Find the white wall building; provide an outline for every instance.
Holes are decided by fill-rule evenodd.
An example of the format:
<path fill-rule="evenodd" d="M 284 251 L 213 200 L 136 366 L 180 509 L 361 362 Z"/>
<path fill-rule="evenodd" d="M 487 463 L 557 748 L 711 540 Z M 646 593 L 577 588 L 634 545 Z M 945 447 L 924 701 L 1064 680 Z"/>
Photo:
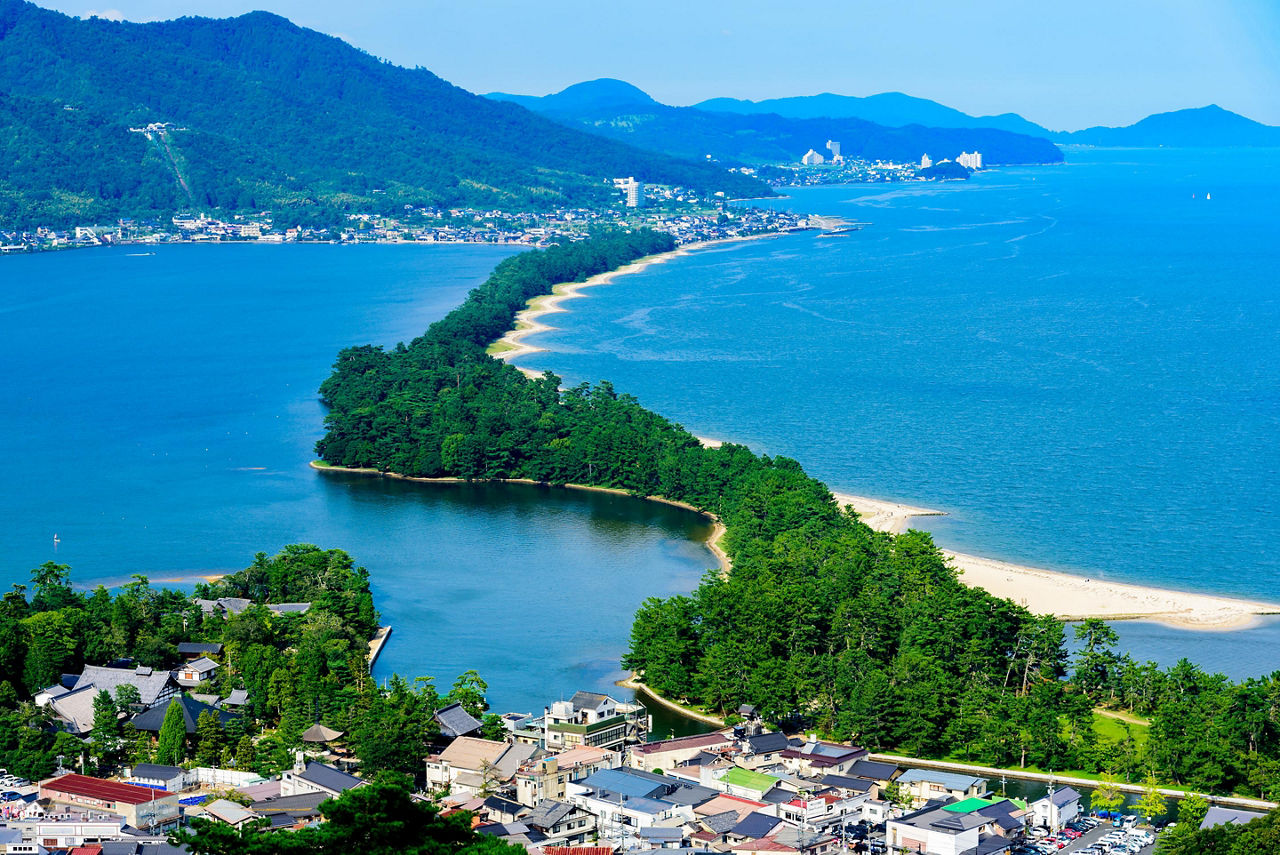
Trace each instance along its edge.
<path fill-rule="evenodd" d="M 955 159 L 957 163 L 970 169 L 977 170 L 983 168 L 982 156 L 980 152 L 976 151 L 972 153 L 964 152 Z"/>
<path fill-rule="evenodd" d="M 825 158 L 813 149 L 810 149 L 801 159 L 802 164 L 807 165 L 820 165 L 825 162 Z"/>
<path fill-rule="evenodd" d="M 920 163 L 920 169 L 926 169 L 930 168 L 933 164 L 933 162 L 929 155 L 926 152 L 922 157 Z"/>

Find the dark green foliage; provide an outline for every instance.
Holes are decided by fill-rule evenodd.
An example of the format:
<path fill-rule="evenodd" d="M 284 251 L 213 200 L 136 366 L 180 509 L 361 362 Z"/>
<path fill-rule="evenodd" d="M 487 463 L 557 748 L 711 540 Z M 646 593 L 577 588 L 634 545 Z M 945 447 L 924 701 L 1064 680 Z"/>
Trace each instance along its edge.
<path fill-rule="evenodd" d="M 1161 837 L 1157 850 L 1160 855 L 1260 855 L 1280 852 L 1280 810 L 1274 810 L 1264 816 L 1242 825 L 1224 824 L 1201 830 L 1192 825 L 1185 825 L 1180 822 L 1178 827 L 1165 832 Z"/>
<path fill-rule="evenodd" d="M 1183 663 L 1165 671 L 1114 652 L 1115 635 L 1103 622 L 1086 622 L 1076 631 L 1083 644 L 1070 680 L 1062 623 L 962 584 L 926 533 L 878 534 L 837 507 L 827 488 L 789 459 L 758 456 L 742 446 L 702 447 L 694 437 L 602 382 L 561 391 L 553 374 L 533 379 L 483 354 L 484 345 L 510 327 L 518 307 L 556 281 L 577 279 L 660 248 L 654 237 L 614 235 L 509 259 L 460 307 L 407 346 L 344 350 L 321 392 L 331 408 L 317 451 L 330 463 L 418 475 L 591 484 L 680 501 L 718 515 L 728 529 L 721 543 L 734 562 L 731 574 L 709 573 L 692 595 L 647 600 L 636 615 L 624 663 L 658 693 L 724 712 L 751 702 L 773 721 L 801 724 L 869 746 L 933 757 L 952 755 L 985 764 L 1116 772 L 1131 780 L 1148 777 L 1208 790 L 1280 793 L 1280 674 L 1235 685 Z M 1093 724 L 1094 707 L 1115 706 L 1152 719 L 1150 740 L 1100 740 Z M 400 715 L 406 743 L 418 739 L 412 714 Z"/>
<path fill-rule="evenodd" d="M 181 703 L 173 699 L 167 709 L 158 736 L 155 754 L 156 762 L 163 765 L 179 765 L 186 757 L 186 730 Z"/>
<path fill-rule="evenodd" d="M 738 195 L 767 194 L 767 188 L 747 176 L 636 149 L 564 127 L 513 105 L 494 103 L 453 86 L 422 68 L 406 69 L 385 63 L 345 43 L 260 11 L 227 21 L 191 18 L 148 24 L 73 19 L 18 0 L 0 0 L 0 92 L 13 93 L 0 98 L 0 152 L 7 167 L 0 179 L 0 225 L 65 224 L 187 209 L 271 210 L 286 223 L 336 220 L 332 212 L 398 213 L 406 204 L 544 209 L 562 203 L 587 204 L 613 198 L 608 178 L 624 176 Z M 180 128 L 151 139 L 128 129 L 169 122 Z"/>
<path fill-rule="evenodd" d="M 194 855 L 326 855 L 351 855 L 521 855 L 525 850 L 471 830 L 471 814 L 461 811 L 442 818 L 438 806 L 413 799 L 408 783 L 397 777 L 388 777 L 349 791 L 320 805 L 325 822 L 290 833 L 267 833 L 258 825 L 249 825 L 238 830 L 200 818 L 193 820 L 191 830 L 183 830 L 170 837 L 170 843 L 183 846 Z"/>

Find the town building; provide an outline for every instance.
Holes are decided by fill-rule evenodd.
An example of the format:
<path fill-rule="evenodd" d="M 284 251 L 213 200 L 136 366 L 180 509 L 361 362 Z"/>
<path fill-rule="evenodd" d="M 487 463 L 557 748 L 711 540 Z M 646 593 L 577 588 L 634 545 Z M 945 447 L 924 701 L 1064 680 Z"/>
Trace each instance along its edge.
<path fill-rule="evenodd" d="M 980 152 L 976 151 L 972 153 L 964 152 L 960 155 L 956 157 L 956 162 L 962 166 L 975 170 L 982 169 L 983 165 L 983 160 Z"/>
<path fill-rule="evenodd" d="M 151 707 L 178 694 L 180 690 L 169 671 L 157 670 L 144 666 L 139 666 L 132 668 L 120 668 L 86 665 L 71 689 L 76 690 L 91 686 L 99 690 L 106 690 L 115 698 L 119 686 L 130 685 L 138 689 L 141 706 L 145 708 Z"/>
<path fill-rule="evenodd" d="M 823 164 L 825 161 L 825 157 L 811 148 L 801 159 L 801 163 L 806 166 L 819 165 Z"/>
<path fill-rule="evenodd" d="M 39 797 L 55 803 L 90 810 L 119 814 L 127 824 L 141 830 L 151 831 L 177 824 L 180 818 L 178 795 L 153 789 L 70 773 L 57 778 L 41 781 L 39 788 Z"/>
<path fill-rule="evenodd" d="M 779 754 L 784 767 L 789 771 L 801 775 L 846 774 L 857 761 L 865 759 L 869 753 L 867 749 L 820 741 L 812 739 L 797 747 L 790 746 Z"/>
<path fill-rule="evenodd" d="M 180 792 L 188 786 L 188 775 L 180 767 L 147 763 L 142 763 L 126 770 L 126 777 L 134 784 L 162 790 L 168 792 Z"/>
<path fill-rule="evenodd" d="M 220 665 L 206 656 L 201 657 L 185 663 L 174 669 L 172 673 L 176 682 L 182 687 L 193 687 L 204 681 L 212 678 Z"/>
<path fill-rule="evenodd" d="M 156 705 L 134 716 L 132 720 L 135 729 L 158 734 L 161 729 L 169 707 L 176 705 L 180 708 L 187 734 L 194 735 L 197 730 L 199 716 L 204 712 L 209 712 L 216 717 L 220 725 L 224 727 L 238 716 L 210 705 L 187 695 L 179 695 L 168 699 L 168 703 Z"/>
<path fill-rule="evenodd" d="M 988 789 L 988 781 L 984 778 L 926 769 L 910 769 L 895 780 L 913 800 L 913 806 L 920 806 L 931 800 L 950 798 L 961 799 L 986 796 Z"/>
<path fill-rule="evenodd" d="M 319 794 L 327 798 L 336 797 L 348 790 L 364 785 L 365 781 L 327 764 L 311 761 L 304 761 L 300 751 L 295 756 L 295 764 L 293 768 L 284 772 L 281 777 L 280 786 L 281 797 Z"/>
<path fill-rule="evenodd" d="M 1080 806 L 1081 794 L 1071 787 L 1052 789 L 1042 798 L 1030 804 L 1029 808 L 1032 824 L 1056 831 L 1077 818 L 1081 812 Z"/>
<path fill-rule="evenodd" d="M 723 732 L 714 732 L 640 744 L 632 746 L 627 753 L 627 765 L 646 771 L 661 771 L 668 772 L 706 752 L 714 753 L 733 747 L 734 743 L 732 737 Z"/>
<path fill-rule="evenodd" d="M 429 786 L 435 789 L 449 788 L 452 792 L 489 793 L 510 782 L 522 765 L 540 753 L 541 749 L 531 744 L 500 742 L 462 735 L 440 752 L 429 756 L 425 760 L 426 779 Z"/>
<path fill-rule="evenodd" d="M 1009 799 L 995 801 L 977 798 L 932 800 L 921 809 L 886 822 L 886 843 L 891 851 L 940 855 L 994 855 L 1008 851 L 1013 842 L 1013 834 L 1023 826 L 1022 816 L 1025 812 Z"/>
<path fill-rule="evenodd" d="M 928 169 L 933 165 L 933 161 L 926 152 L 922 157 L 920 163 L 920 169 Z"/>
<path fill-rule="evenodd" d="M 622 761 L 620 753 L 609 750 L 580 746 L 557 755 L 531 759 L 520 765 L 515 776 L 516 800 L 519 804 L 531 807 L 546 799 L 563 800 L 567 797 L 567 784 L 587 777 L 603 769 L 619 768 Z"/>
<path fill-rule="evenodd" d="M 582 745 L 617 750 L 630 743 L 643 743 L 650 727 L 650 719 L 647 709 L 639 704 L 622 703 L 604 694 L 578 691 L 568 700 L 557 701 L 545 710 L 542 720 L 527 722 L 524 727 L 543 730 L 541 747 L 550 750 L 562 750 Z"/>

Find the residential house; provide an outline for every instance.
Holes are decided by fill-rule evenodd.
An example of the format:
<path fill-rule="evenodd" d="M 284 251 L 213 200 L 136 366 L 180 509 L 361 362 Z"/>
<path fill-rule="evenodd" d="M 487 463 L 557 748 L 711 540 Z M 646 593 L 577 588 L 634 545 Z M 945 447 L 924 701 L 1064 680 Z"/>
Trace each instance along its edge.
<path fill-rule="evenodd" d="M 131 783 L 154 788 L 169 792 L 179 792 L 186 788 L 188 781 L 187 773 L 179 767 L 146 763 L 141 763 L 126 771 Z"/>
<path fill-rule="evenodd" d="M 181 816 L 177 794 L 164 793 L 157 790 L 72 773 L 43 781 L 39 784 L 39 796 L 54 803 L 92 810 L 107 811 L 121 815 L 129 825 L 142 830 L 150 831 L 177 824 Z"/>
<path fill-rule="evenodd" d="M 684 829 L 680 827 L 651 826 L 647 828 L 639 829 L 636 835 L 646 849 L 676 849 L 683 848 L 687 838 Z"/>
<path fill-rule="evenodd" d="M 100 810 L 70 809 L 62 808 L 51 814 L 41 811 L 30 816 L 13 815 L 4 820 L 4 825 L 0 826 L 10 837 L 10 841 L 0 841 L 0 852 L 18 852 L 14 845 L 24 843 L 59 849 L 82 846 L 87 843 L 128 837 L 126 819 L 119 814 Z"/>
<path fill-rule="evenodd" d="M 580 746 L 557 755 L 531 759 L 520 766 L 515 774 L 516 802 L 531 807 L 545 799 L 564 800 L 567 795 L 567 783 L 585 778 L 599 770 L 609 768 L 618 768 L 621 764 L 621 754 L 610 750 Z"/>
<path fill-rule="evenodd" d="M 715 797 L 715 791 L 699 786 L 671 780 L 663 776 L 623 767 L 601 770 L 582 780 L 568 784 L 569 801 L 597 816 L 598 833 L 603 839 L 613 835 L 623 836 L 637 829 L 657 825 L 670 825 L 693 821 L 694 807 Z"/>
<path fill-rule="evenodd" d="M 846 774 L 857 761 L 865 759 L 869 753 L 867 749 L 841 745 L 812 739 L 798 747 L 792 746 L 781 752 L 780 757 L 785 768 L 794 773 L 805 775 Z"/>
<path fill-rule="evenodd" d="M 861 818 L 861 806 L 868 798 L 866 793 L 850 796 L 832 788 L 812 795 L 798 795 L 787 802 L 779 806 L 779 816 L 797 826 L 825 830 L 840 826 L 848 822 L 854 822 Z"/>
<path fill-rule="evenodd" d="M 456 739 L 440 753 L 431 755 L 425 761 L 427 784 L 436 789 L 448 788 L 475 793 L 488 793 L 511 781 L 522 764 L 534 758 L 541 750 L 535 746 L 522 743 L 508 743 L 463 736 Z"/>
<path fill-rule="evenodd" d="M 910 769 L 896 779 L 903 792 L 912 798 L 913 807 L 918 807 L 932 800 L 952 798 L 963 799 L 985 796 L 988 791 L 988 781 L 984 778 L 927 769 Z"/>
<path fill-rule="evenodd" d="M 575 845 L 585 843 L 589 837 L 594 835 L 596 827 L 596 817 L 578 805 L 556 800 L 547 799 L 543 801 L 518 820 L 538 836 L 537 842 L 541 845 Z"/>
<path fill-rule="evenodd" d="M 661 771 L 668 772 L 704 753 L 713 753 L 733 747 L 734 742 L 731 736 L 723 732 L 714 732 L 634 745 L 627 752 L 627 765 L 649 772 Z"/>
<path fill-rule="evenodd" d="M 1043 797 L 1029 805 L 1032 825 L 1043 826 L 1054 831 L 1060 830 L 1063 826 L 1077 818 L 1081 814 L 1080 804 L 1082 795 L 1070 787 L 1062 787 L 1052 790 Z"/>
<path fill-rule="evenodd" d="M 740 743 L 742 752 L 738 762 L 749 768 L 757 768 L 779 762 L 783 752 L 788 750 L 792 747 L 789 739 L 782 732 L 770 732 L 757 734 L 745 737 Z"/>
<path fill-rule="evenodd" d="M 225 799 L 218 799 L 203 806 L 203 815 L 211 820 L 237 828 L 261 818 L 257 813 L 235 802 Z"/>
<path fill-rule="evenodd" d="M 312 823 L 319 819 L 321 815 L 318 805 L 334 796 L 328 791 L 321 789 L 315 791 L 294 793 L 255 801 L 250 805 L 250 809 L 259 816 L 268 819 L 270 830 L 286 830 L 300 828 Z M 323 772 L 315 776 L 323 778 Z"/>
<path fill-rule="evenodd" d="M 858 777 L 873 781 L 883 790 L 889 783 L 897 778 L 900 770 L 895 764 L 891 763 L 863 759 L 855 762 L 845 774 L 851 777 Z"/>
<path fill-rule="evenodd" d="M 891 850 L 929 855 L 994 855 L 1007 851 L 1012 844 L 1012 833 L 1022 826 L 1022 810 L 1010 800 L 994 801 L 975 797 L 961 800 L 952 798 L 931 801 L 919 810 L 886 822 L 886 841 Z"/>
<path fill-rule="evenodd" d="M 296 752 L 295 757 L 295 764 L 293 768 L 284 772 L 281 777 L 280 792 L 281 797 L 311 794 L 322 794 L 326 797 L 337 797 L 348 790 L 365 785 L 365 781 L 327 764 L 314 761 L 304 761 L 301 752 Z"/>
<path fill-rule="evenodd" d="M 193 687 L 204 681 L 212 678 L 220 665 L 207 657 L 202 657 L 180 665 L 172 671 L 175 681 L 183 687 Z"/>

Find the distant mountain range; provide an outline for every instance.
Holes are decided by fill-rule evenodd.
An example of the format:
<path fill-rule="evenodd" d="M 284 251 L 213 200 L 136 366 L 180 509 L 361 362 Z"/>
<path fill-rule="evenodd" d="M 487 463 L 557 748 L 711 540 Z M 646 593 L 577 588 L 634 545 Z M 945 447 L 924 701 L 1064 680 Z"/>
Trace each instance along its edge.
<path fill-rule="evenodd" d="M 1147 147 L 1156 146 L 1191 147 L 1280 146 L 1280 127 L 1264 125 L 1214 105 L 1153 115 L 1127 127 L 1096 127 L 1074 132 L 1051 131 L 1014 113 L 975 117 L 933 101 L 898 93 L 889 93 L 860 97 L 824 93 L 816 95 L 765 100 L 757 102 L 723 98 L 711 99 L 694 105 L 697 109 L 751 115 L 770 113 L 793 118 L 858 118 L 894 127 L 915 124 L 938 127 L 973 128 L 994 128 L 1048 139 L 1056 143 L 1122 147 Z"/>
<path fill-rule="evenodd" d="M 1051 134 L 1048 130 L 1013 113 L 991 116 L 975 117 L 933 101 L 896 92 L 890 92 L 863 97 L 839 95 L 830 93 L 758 101 L 718 98 L 708 100 L 692 105 L 699 110 L 754 115 L 771 113 L 790 118 L 856 118 L 891 127 L 900 127 L 915 124 L 929 127 L 950 128 L 990 128 L 1049 139 Z"/>
<path fill-rule="evenodd" d="M 963 151 L 980 150 L 988 164 L 1058 163 L 1063 159 L 1060 151 L 1047 140 L 1001 129 L 966 127 L 929 127 L 918 124 L 896 127 L 852 117 L 819 118 L 782 116 L 769 112 L 748 114 L 710 111 L 695 107 L 675 107 L 661 104 L 630 83 L 607 78 L 578 84 L 544 97 L 490 93 L 488 99 L 513 102 L 571 127 L 587 129 L 604 137 L 690 159 L 710 158 L 726 164 L 758 165 L 767 163 L 796 162 L 810 147 L 824 154 L 827 140 L 839 141 L 843 155 L 873 160 L 916 161 L 926 152 L 935 159 L 953 158 Z"/>
<path fill-rule="evenodd" d="M 749 116 L 775 116 L 796 120 L 857 119 L 894 129 L 915 125 L 931 128 L 993 129 L 1050 140 L 1054 143 L 1125 147 L 1186 147 L 1280 146 L 1280 127 L 1264 125 L 1214 105 L 1153 115 L 1125 128 L 1096 127 L 1074 132 L 1051 131 L 1012 112 L 993 116 L 973 116 L 931 100 L 892 92 L 860 97 L 829 93 L 755 101 L 724 98 L 713 98 L 693 105 L 691 109 L 703 112 Z M 600 114 L 658 104 L 644 92 L 622 81 L 602 80 L 578 84 L 553 95 L 540 97 L 491 93 L 490 98 L 513 101 L 548 115 Z"/>
<path fill-rule="evenodd" d="M 17 0 L 0 0 L 0 217 L 0 226 L 57 225 L 168 212 L 179 208 L 273 210 L 284 219 L 302 222 L 357 210 L 389 214 L 411 204 L 544 208 L 560 203 L 587 204 L 611 198 L 610 178 L 625 176 L 735 196 L 768 195 L 768 187 L 747 176 L 607 140 L 455 87 L 425 70 L 396 67 L 335 39 L 261 11 L 226 20 L 191 18 L 148 24 L 76 19 Z M 165 131 L 139 132 L 150 124 L 167 124 Z"/>

